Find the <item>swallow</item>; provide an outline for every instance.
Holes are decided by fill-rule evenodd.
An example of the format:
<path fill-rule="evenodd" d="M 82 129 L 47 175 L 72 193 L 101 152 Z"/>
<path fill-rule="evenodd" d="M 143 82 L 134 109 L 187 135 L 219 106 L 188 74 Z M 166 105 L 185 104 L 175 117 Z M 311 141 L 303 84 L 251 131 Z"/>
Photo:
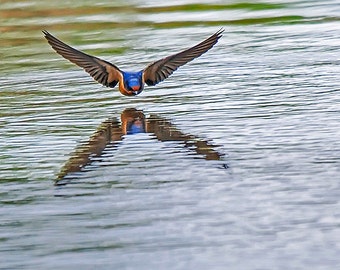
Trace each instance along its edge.
<path fill-rule="evenodd" d="M 156 61 L 150 64 L 145 68 L 137 72 L 129 72 L 123 71 L 113 64 L 97 57 L 89 55 L 66 44 L 45 30 L 42 31 L 49 44 L 59 54 L 66 59 L 82 68 L 92 76 L 94 80 L 107 87 L 113 88 L 118 84 L 121 94 L 128 96 L 134 96 L 139 94 L 144 90 L 144 85 L 153 86 L 168 78 L 172 73 L 182 66 L 205 53 L 213 47 L 218 41 L 225 29 L 221 29 L 200 43 L 192 47 L 175 54 L 169 56 Z"/>

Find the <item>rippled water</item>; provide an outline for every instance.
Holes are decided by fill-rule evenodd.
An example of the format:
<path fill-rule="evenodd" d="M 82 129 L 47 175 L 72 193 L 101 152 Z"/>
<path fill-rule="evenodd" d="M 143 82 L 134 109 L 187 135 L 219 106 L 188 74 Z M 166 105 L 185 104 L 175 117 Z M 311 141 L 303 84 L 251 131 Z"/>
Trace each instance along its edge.
<path fill-rule="evenodd" d="M 339 6 L 337 1 L 272 1 L 260 2 L 214 1 L 176 1 L 160 5 L 158 1 L 102 1 L 98 3 L 85 1 L 47 2 L 2 1 L 0 8 L 0 75 L 0 165 L 1 177 L 0 200 L 0 269 L 92 269 L 96 266 L 100 269 L 337 269 L 340 265 L 340 213 L 339 209 L 340 149 L 340 91 L 340 43 Z M 175 72 L 169 79 L 154 87 L 148 87 L 139 96 L 130 98 L 96 83 L 84 72 L 54 53 L 43 38 L 41 30 L 46 29 L 71 45 L 112 62 L 123 69 L 138 70 L 151 62 L 199 42 L 222 27 L 226 29 L 223 37 L 211 51 Z M 124 112 L 130 108 L 140 113 L 151 126 L 146 133 L 131 135 L 119 133 L 124 124 Z M 116 140 L 98 139 L 97 134 L 109 134 L 119 134 Z M 75 160 L 83 164 L 80 170 L 67 166 Z M 65 185 L 54 186 L 58 177 L 63 179 Z M 100 150 L 96 156 L 93 149 Z"/>

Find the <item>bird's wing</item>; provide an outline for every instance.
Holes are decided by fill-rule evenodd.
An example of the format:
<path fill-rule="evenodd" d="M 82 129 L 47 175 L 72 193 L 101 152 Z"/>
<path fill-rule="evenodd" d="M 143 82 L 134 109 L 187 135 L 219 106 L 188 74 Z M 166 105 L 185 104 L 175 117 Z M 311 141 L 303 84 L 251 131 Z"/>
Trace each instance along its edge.
<path fill-rule="evenodd" d="M 173 72 L 183 65 L 202 55 L 214 46 L 222 35 L 225 29 L 221 29 L 202 42 L 188 49 L 178 53 L 159 60 L 152 63 L 145 68 L 143 74 L 144 78 L 144 82 L 148 85 L 155 85 L 169 77 Z"/>
<path fill-rule="evenodd" d="M 58 39 L 46 31 L 43 31 L 44 35 L 48 42 L 56 52 L 66 59 L 79 66 L 83 68 L 87 72 L 98 82 L 108 87 L 114 87 L 119 81 L 122 77 L 121 71 L 114 65 L 108 62 L 93 56 L 87 54 L 73 48 Z"/>

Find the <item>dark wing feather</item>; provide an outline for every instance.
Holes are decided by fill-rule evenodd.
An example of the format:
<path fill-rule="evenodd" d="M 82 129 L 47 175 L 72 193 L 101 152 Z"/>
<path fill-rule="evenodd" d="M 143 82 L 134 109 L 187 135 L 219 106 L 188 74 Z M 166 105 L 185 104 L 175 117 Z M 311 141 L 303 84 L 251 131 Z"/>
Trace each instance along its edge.
<path fill-rule="evenodd" d="M 64 43 L 46 31 L 43 31 L 44 35 L 48 42 L 56 52 L 66 59 L 79 66 L 83 68 L 87 72 L 98 82 L 108 87 L 114 87 L 122 77 L 122 75 L 118 67 L 108 62 L 93 56 L 87 54 L 75 49 Z"/>
<path fill-rule="evenodd" d="M 152 63 L 145 68 L 143 74 L 145 83 L 150 86 L 151 85 L 155 85 L 169 77 L 171 74 L 181 66 L 187 63 L 200 56 L 206 52 L 210 49 L 217 43 L 219 38 L 221 37 L 224 30 L 220 28 L 220 30 L 202 42 L 193 47 L 176 54 L 164 58 Z"/>

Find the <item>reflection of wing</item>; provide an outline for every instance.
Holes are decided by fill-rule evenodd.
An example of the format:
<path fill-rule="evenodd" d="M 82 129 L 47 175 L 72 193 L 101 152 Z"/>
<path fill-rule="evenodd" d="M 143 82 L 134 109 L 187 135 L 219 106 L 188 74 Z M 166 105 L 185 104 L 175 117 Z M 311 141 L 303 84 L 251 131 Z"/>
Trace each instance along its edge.
<path fill-rule="evenodd" d="M 87 54 L 73 48 L 58 39 L 46 31 L 43 31 L 44 35 L 48 42 L 57 53 L 64 57 L 64 58 L 81 67 L 87 72 L 98 82 L 105 86 L 114 88 L 119 81 L 122 77 L 121 73 L 118 67 L 108 62 L 93 56 Z"/>
<path fill-rule="evenodd" d="M 105 121 L 101 124 L 87 142 L 77 147 L 69 159 L 62 168 L 57 177 L 55 184 L 57 185 L 64 184 L 61 180 L 66 176 L 71 173 L 79 172 L 87 165 L 91 164 L 91 158 L 100 156 L 107 145 L 109 143 L 113 141 L 121 141 L 122 137 L 122 132 L 117 119 L 113 118 Z"/>
<path fill-rule="evenodd" d="M 202 42 L 193 47 L 176 54 L 167 57 L 157 61 L 147 66 L 144 70 L 143 74 L 145 83 L 150 86 L 151 85 L 155 85 L 169 77 L 171 74 L 181 66 L 187 63 L 200 56 L 206 52 L 210 49 L 217 43 L 219 38 L 221 37 L 224 30 L 222 29 L 217 32 Z"/>
<path fill-rule="evenodd" d="M 213 148 L 217 147 L 209 143 L 208 141 L 201 139 L 189 134 L 185 134 L 178 129 L 170 122 L 163 118 L 161 118 L 155 115 L 151 115 L 149 119 L 148 118 L 147 132 L 154 133 L 159 141 L 182 141 L 185 143 L 185 147 L 192 149 L 199 155 L 203 155 L 206 160 L 220 160 L 223 155 Z"/>

